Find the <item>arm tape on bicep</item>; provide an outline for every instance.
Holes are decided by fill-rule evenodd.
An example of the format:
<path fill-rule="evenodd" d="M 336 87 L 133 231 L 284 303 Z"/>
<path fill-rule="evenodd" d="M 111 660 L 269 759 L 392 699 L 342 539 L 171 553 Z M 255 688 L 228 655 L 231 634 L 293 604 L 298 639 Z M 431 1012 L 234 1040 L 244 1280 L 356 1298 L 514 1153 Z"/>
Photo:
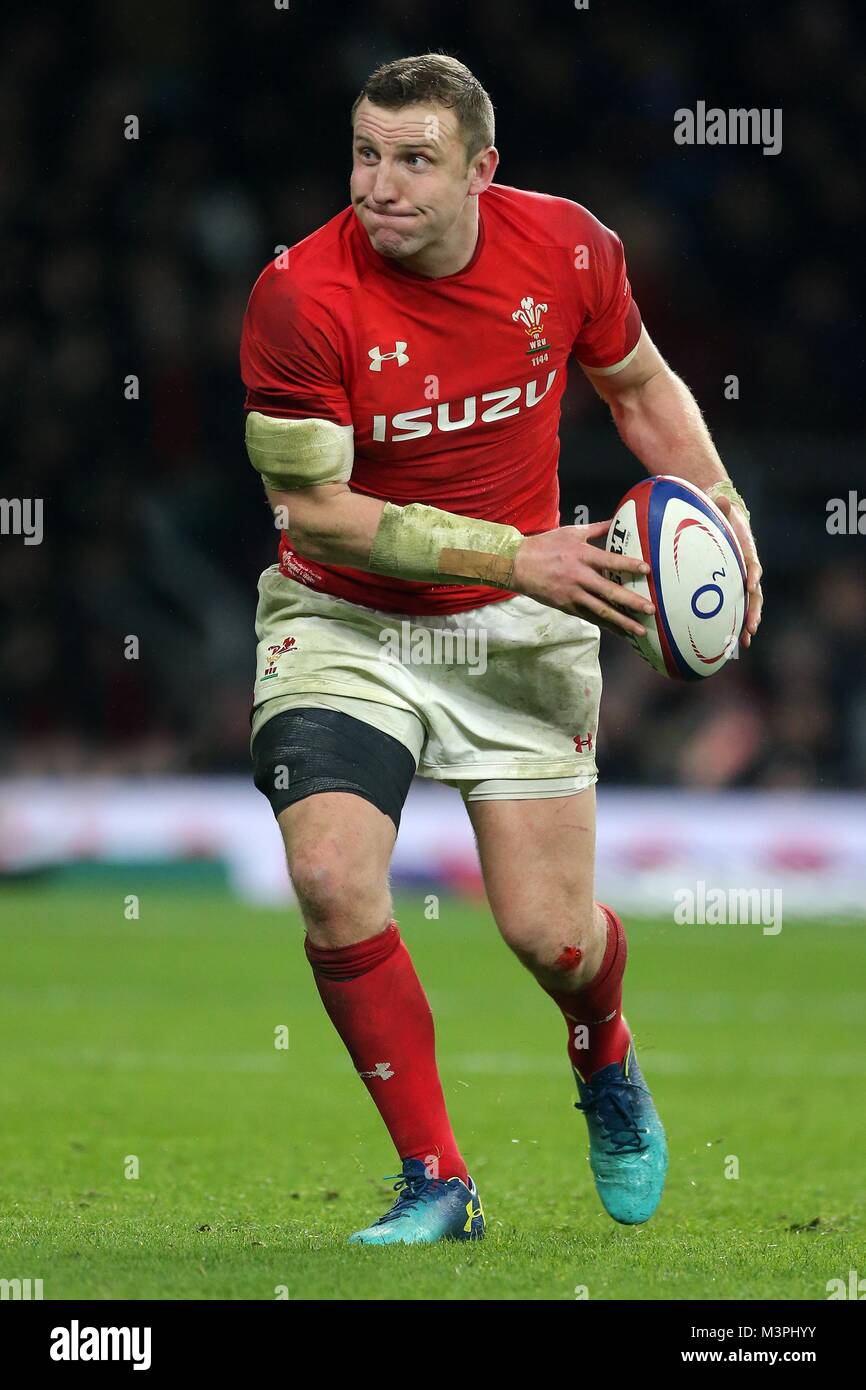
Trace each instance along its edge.
<path fill-rule="evenodd" d="M 367 563 L 370 571 L 411 580 L 438 583 L 480 582 L 507 590 L 511 581 L 516 554 L 524 537 L 515 527 L 461 516 L 419 503 L 402 507 L 386 502 Z"/>
<path fill-rule="evenodd" d="M 329 421 L 318 419 L 287 420 L 267 416 L 257 411 L 250 411 L 246 418 L 245 441 L 250 463 L 260 474 L 268 487 L 274 490 L 289 490 L 348 480 L 351 474 L 354 454 L 352 425 L 341 426 Z"/>

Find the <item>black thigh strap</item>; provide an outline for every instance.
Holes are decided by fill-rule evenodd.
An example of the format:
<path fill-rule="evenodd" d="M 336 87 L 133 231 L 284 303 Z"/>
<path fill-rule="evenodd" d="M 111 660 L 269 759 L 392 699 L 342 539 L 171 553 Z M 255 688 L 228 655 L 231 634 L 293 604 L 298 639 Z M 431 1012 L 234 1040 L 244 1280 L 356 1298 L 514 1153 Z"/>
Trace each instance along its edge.
<path fill-rule="evenodd" d="M 399 740 L 352 716 L 329 709 L 299 707 L 280 712 L 265 723 L 253 741 L 252 752 L 255 785 L 268 799 L 276 817 L 285 807 L 320 792 L 350 792 L 362 797 L 391 818 L 398 830 L 401 813 L 415 770 L 414 756 Z"/>

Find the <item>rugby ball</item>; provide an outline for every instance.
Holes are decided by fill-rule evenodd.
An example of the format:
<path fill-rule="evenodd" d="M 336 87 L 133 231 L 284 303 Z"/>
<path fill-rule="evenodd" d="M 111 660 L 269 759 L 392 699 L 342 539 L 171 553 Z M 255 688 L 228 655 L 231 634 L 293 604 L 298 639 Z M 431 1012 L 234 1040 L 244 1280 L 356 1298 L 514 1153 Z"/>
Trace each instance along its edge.
<path fill-rule="evenodd" d="M 725 516 L 705 493 L 692 484 L 675 476 L 657 475 L 640 482 L 624 495 L 611 522 L 606 544 L 609 551 L 641 558 L 651 567 L 648 575 L 611 572 L 608 577 L 631 587 L 654 604 L 654 615 L 635 614 L 646 626 L 646 638 L 629 637 L 638 652 L 660 673 L 676 680 L 697 680 L 717 673 L 736 652 L 747 609 L 746 568 L 741 547 Z"/>

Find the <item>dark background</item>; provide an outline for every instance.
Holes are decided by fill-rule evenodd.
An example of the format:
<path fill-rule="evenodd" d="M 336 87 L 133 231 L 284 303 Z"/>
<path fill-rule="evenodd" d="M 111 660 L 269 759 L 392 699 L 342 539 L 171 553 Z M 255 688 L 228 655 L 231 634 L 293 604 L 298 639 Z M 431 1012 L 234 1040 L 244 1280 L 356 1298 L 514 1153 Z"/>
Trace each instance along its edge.
<path fill-rule="evenodd" d="M 700 785 L 861 786 L 866 782 L 866 537 L 827 534 L 827 501 L 866 488 L 862 432 L 863 310 L 858 274 L 864 225 L 863 147 L 866 52 L 854 3 L 673 6 L 593 0 L 584 12 L 567 3 L 303 3 L 123 2 L 34 9 L 6 22 L 0 76 L 3 139 L 0 349 L 4 497 L 43 497 L 46 537 L 38 547 L 0 536 L 0 753 L 12 772 L 246 770 L 256 576 L 275 559 L 277 537 L 244 450 L 237 354 L 241 316 L 253 281 L 276 247 L 304 237 L 348 204 L 349 108 L 367 73 L 384 60 L 433 48 L 461 57 L 489 89 L 497 112 L 498 181 L 575 198 L 623 236 L 635 296 L 654 341 L 696 394 L 730 472 L 749 502 L 765 568 L 766 619 L 752 650 L 698 689 L 665 682 L 616 639 L 605 637 L 600 769 L 606 780 Z M 575 367 L 563 419 L 563 521 L 581 504 L 606 517 L 643 469 L 620 444 L 607 414 Z M 673 139 L 675 109 L 704 100 L 709 106 L 783 108 L 783 152 L 765 157 L 759 147 L 678 147 Z M 124 139 L 124 117 L 139 116 L 140 139 Z M 140 659 L 124 660 L 124 638 L 139 637 Z M 124 399 L 127 375 L 139 377 L 140 399 Z M 725 377 L 738 377 L 739 399 L 725 400 Z"/>

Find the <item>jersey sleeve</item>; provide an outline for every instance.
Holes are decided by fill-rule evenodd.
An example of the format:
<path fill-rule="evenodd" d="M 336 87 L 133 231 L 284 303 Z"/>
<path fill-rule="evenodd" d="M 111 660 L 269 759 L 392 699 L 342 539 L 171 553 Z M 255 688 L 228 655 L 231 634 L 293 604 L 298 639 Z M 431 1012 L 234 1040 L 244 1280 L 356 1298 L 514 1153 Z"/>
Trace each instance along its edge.
<path fill-rule="evenodd" d="M 585 272 L 590 278 L 584 319 L 572 346 L 573 354 L 582 367 L 605 374 L 611 374 L 625 366 L 636 350 L 641 331 L 641 317 L 633 297 L 627 274 L 623 246 L 617 234 L 593 218 L 594 234 L 587 247 L 588 263 Z"/>
<path fill-rule="evenodd" d="M 254 286 L 244 318 L 240 347 L 241 375 L 247 390 L 244 408 L 287 419 L 320 418 L 345 426 L 353 423 L 344 383 L 334 321 L 328 311 L 294 281 L 290 271 L 268 267 Z"/>

